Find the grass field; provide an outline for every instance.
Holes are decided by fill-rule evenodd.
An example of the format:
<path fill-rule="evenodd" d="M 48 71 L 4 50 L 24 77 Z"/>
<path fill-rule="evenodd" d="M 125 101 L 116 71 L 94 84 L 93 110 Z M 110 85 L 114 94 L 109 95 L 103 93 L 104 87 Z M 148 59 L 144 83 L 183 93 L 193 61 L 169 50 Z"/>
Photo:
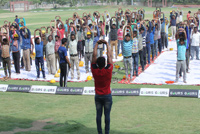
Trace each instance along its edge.
<path fill-rule="evenodd" d="M 75 96 L 67 95 L 69 96 L 42 94 L 36 94 L 0 92 L 0 134 L 9 134 L 13 133 L 20 134 L 97 134 L 96 130 L 94 96 Z M 197 98 L 183 98 L 151 97 L 137 97 L 129 96 L 125 97 L 115 96 L 113 99 L 113 106 L 111 114 L 111 134 L 200 134 L 200 129 L 199 127 L 200 121 L 199 110 L 200 112 L 199 101 Z M 33 33 L 33 30 L 42 26 L 48 26 L 50 21 L 57 15 L 61 16 L 63 21 L 72 16 L 73 12 L 75 11 L 79 14 L 86 12 L 92 12 L 97 10 L 101 13 L 106 10 L 112 14 L 117 10 L 117 6 L 97 6 L 93 7 L 87 7 L 81 8 L 82 10 L 71 10 L 71 8 L 63 9 L 67 11 L 47 12 L 22 12 L 10 13 L 0 9 L 0 25 L 2 25 L 4 20 L 13 21 L 16 14 L 20 17 L 26 18 L 28 29 L 29 27 Z M 164 85 L 156 86 L 158 85 L 135 85 L 115 84 L 111 84 L 111 88 L 139 88 L 143 87 L 150 88 L 160 88 L 183 89 L 199 89 L 199 86 L 186 86 Z M 0 84 L 32 85 L 59 85 L 58 83 L 52 84 L 47 82 L 29 81 L 16 81 L 12 80 L 8 82 L 0 82 Z M 94 86 L 94 80 L 83 83 L 68 83 L 68 87 L 77 87 Z M 146 18 L 151 19 L 152 17 L 152 13 L 155 8 L 145 8 L 146 12 Z M 112 78 L 122 79 L 125 71 L 120 71 Z M 189 9 L 193 12 L 197 11 L 197 8 L 184 8 L 184 18 L 186 18 L 186 14 Z M 169 11 L 173 8 L 162 8 L 168 17 L 169 15 Z M 131 9 L 131 6 L 127 6 L 123 9 Z M 122 61 L 117 63 L 122 67 Z M 118 71 L 115 68 L 114 71 Z"/>
<path fill-rule="evenodd" d="M 42 94 L 0 93 L 0 131 L 10 131 L 19 126 L 22 130 L 26 130 L 26 128 L 31 127 L 31 123 L 36 121 L 39 122 L 47 120 L 47 125 L 42 129 L 34 131 L 22 132 L 16 134 L 64 134 L 62 133 L 71 134 L 95 134 L 96 132 L 94 96 L 66 96 Z M 179 98 L 145 97 L 113 97 L 113 106 L 111 114 L 111 134 L 174 134 L 200 134 L 199 123 L 199 100 L 195 98 Z"/>

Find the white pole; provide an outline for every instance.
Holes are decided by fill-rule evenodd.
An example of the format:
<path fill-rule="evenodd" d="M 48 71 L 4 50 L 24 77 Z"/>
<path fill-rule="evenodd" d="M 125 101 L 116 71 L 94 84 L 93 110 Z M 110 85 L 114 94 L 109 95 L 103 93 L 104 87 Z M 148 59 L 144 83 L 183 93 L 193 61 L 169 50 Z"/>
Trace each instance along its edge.
<path fill-rule="evenodd" d="M 133 0 L 131 0 L 131 5 L 133 5 Z"/>

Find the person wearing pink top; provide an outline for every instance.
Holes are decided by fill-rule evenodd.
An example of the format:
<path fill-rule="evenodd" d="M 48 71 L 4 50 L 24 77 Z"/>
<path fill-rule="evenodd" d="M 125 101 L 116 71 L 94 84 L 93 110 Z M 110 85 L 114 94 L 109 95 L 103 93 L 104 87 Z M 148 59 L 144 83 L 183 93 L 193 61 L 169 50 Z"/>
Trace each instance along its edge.
<path fill-rule="evenodd" d="M 58 69 L 57 66 L 57 60 L 59 64 L 60 61 L 59 54 L 58 55 L 58 50 L 61 44 L 61 40 L 59 36 L 57 34 L 55 37 L 55 63 L 56 71 Z M 60 69 L 60 64 L 59 67 Z"/>
<path fill-rule="evenodd" d="M 120 28 L 119 28 L 117 33 L 118 37 L 118 55 L 120 51 L 119 52 L 120 48 L 120 44 L 121 45 L 121 49 L 123 49 L 122 44 L 123 46 L 123 27 L 124 26 L 120 25 Z M 122 50 L 121 51 L 122 53 Z"/>

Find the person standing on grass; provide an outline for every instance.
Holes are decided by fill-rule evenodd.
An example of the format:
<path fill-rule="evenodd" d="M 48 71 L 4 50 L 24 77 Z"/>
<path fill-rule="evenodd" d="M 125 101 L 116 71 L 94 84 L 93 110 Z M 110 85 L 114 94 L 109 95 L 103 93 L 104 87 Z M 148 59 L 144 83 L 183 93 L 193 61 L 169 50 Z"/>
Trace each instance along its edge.
<path fill-rule="evenodd" d="M 67 55 L 67 51 L 66 47 L 67 43 L 67 39 L 65 38 L 63 38 L 62 41 L 62 45 L 59 47 L 58 52 L 60 59 L 60 70 L 61 68 L 60 77 L 60 87 L 67 87 L 67 76 L 68 78 L 67 70 L 68 68 L 67 67 L 69 64 L 69 69 L 71 67 L 69 59 Z M 64 86 L 63 83 L 63 77 L 64 79 Z"/>
<path fill-rule="evenodd" d="M 49 74 L 51 74 L 55 75 L 56 71 L 55 64 L 55 35 L 53 31 L 53 30 L 52 28 L 52 32 L 51 34 L 47 36 L 47 41 L 48 41 L 46 45 L 46 57 L 47 55 L 46 59 L 48 71 Z"/>
<path fill-rule="evenodd" d="M 57 63 L 58 62 L 59 64 L 60 60 L 58 53 L 58 48 L 60 47 L 61 43 L 61 41 L 60 36 L 56 35 L 55 38 L 55 64 L 56 70 L 58 70 Z M 59 67 L 60 69 L 60 66 Z"/>
<path fill-rule="evenodd" d="M 177 12 L 175 17 L 175 14 L 172 14 L 171 21 L 170 22 L 170 26 L 168 27 L 171 27 L 172 40 L 176 39 L 175 38 L 176 32 L 176 26 Z M 164 20 L 164 16 L 163 18 L 163 22 L 166 22 Z M 161 28 L 162 30 L 162 27 Z"/>
<path fill-rule="evenodd" d="M 45 74 L 44 64 L 43 51 L 43 41 L 40 41 L 39 37 L 36 37 L 36 31 L 40 31 L 40 29 L 36 29 L 34 33 L 35 47 L 36 56 L 35 57 L 35 62 L 37 74 L 37 79 L 41 78 L 40 77 L 40 68 L 39 64 L 41 65 L 42 75 L 43 73 L 43 78 L 46 79 Z"/>
<path fill-rule="evenodd" d="M 19 49 L 20 43 L 20 34 L 17 29 L 16 32 L 14 35 L 14 38 L 13 36 L 12 32 L 13 34 L 13 30 L 14 29 L 10 30 L 10 37 L 12 41 L 13 44 L 11 48 L 12 50 L 13 58 L 14 62 L 15 70 L 17 74 L 20 74 L 20 63 L 19 65 L 20 57 L 20 53 Z"/>
<path fill-rule="evenodd" d="M 140 58 L 140 62 L 142 69 L 143 72 L 144 70 L 144 59 L 143 52 L 144 54 L 143 50 L 143 47 L 146 47 L 146 42 L 143 46 L 143 41 L 142 32 L 142 28 L 139 29 L 138 42 L 138 49 Z"/>
<path fill-rule="evenodd" d="M 194 56 L 195 51 L 196 53 L 196 59 L 199 60 L 199 53 L 200 39 L 200 33 L 198 31 L 198 27 L 194 27 L 194 29 L 191 36 L 191 41 L 192 39 L 191 46 L 191 60 L 193 60 Z"/>
<path fill-rule="evenodd" d="M 135 76 L 135 72 L 136 72 L 136 76 L 138 76 L 138 62 L 139 58 L 138 45 L 137 32 L 139 32 L 135 29 L 133 32 L 133 43 L 132 50 L 132 54 L 133 64 L 132 62 L 133 66 L 133 76 Z"/>
<path fill-rule="evenodd" d="M 74 66 L 76 66 L 77 75 L 77 79 L 80 80 L 80 76 L 79 63 L 77 48 L 78 39 L 77 35 L 76 31 L 77 32 L 76 28 L 73 24 L 71 27 L 75 30 L 70 33 L 70 31 L 68 31 L 68 42 L 67 46 L 69 46 L 70 61 L 71 67 L 71 79 L 74 79 Z"/>
<path fill-rule="evenodd" d="M 67 39 L 68 35 L 68 18 L 66 21 L 66 24 L 64 24 L 65 32 L 65 36 Z"/>
<path fill-rule="evenodd" d="M 3 34 L 2 36 L 0 32 L 0 40 L 2 53 L 1 56 L 3 60 L 3 66 L 5 74 L 5 77 L 3 77 L 3 81 L 7 81 L 7 80 L 11 79 L 11 66 L 10 55 L 9 51 L 10 47 L 9 39 L 7 35 L 8 34 L 4 34 L 4 36 L 7 38 L 2 39 Z M 7 69 L 8 68 L 9 77 L 8 78 Z"/>
<path fill-rule="evenodd" d="M 40 34 L 41 41 L 43 41 L 43 56 L 46 58 L 47 57 L 46 52 L 46 46 L 47 42 L 48 42 L 46 37 L 48 32 L 44 30 L 41 31 L 41 29 L 40 29 L 41 33 Z"/>
<path fill-rule="evenodd" d="M 154 39 L 155 29 L 154 24 L 154 20 L 150 21 L 152 22 L 148 22 L 151 24 L 150 30 L 151 28 L 150 37 L 150 44 L 152 55 L 152 61 L 154 61 Z"/>
<path fill-rule="evenodd" d="M 190 17 L 191 11 L 188 11 L 187 18 L 187 20 L 190 20 Z"/>
<path fill-rule="evenodd" d="M 60 35 L 60 40 L 62 40 L 63 39 L 65 34 L 65 30 L 63 22 L 62 23 L 61 19 L 59 19 L 56 27 L 57 27 L 57 35 Z M 60 25 L 58 25 L 59 23 Z M 61 23 L 62 24 L 60 24 L 60 23 Z"/>
<path fill-rule="evenodd" d="M 86 73 L 90 72 L 89 71 L 89 61 L 91 65 L 92 61 L 93 49 L 93 43 L 94 35 L 92 31 L 91 33 L 91 30 L 88 25 L 88 29 L 89 31 L 87 33 L 87 39 L 85 41 L 85 58 L 84 56 L 85 60 L 85 65 Z"/>
<path fill-rule="evenodd" d="M 23 61 L 25 68 L 26 71 L 31 71 L 30 58 L 31 41 L 31 34 L 30 30 L 26 27 L 24 27 L 20 29 L 20 34 L 22 38 L 22 44 L 21 48 L 23 49 Z M 27 30 L 27 32 L 25 32 L 26 28 Z M 23 32 L 24 31 L 24 34 Z"/>
<path fill-rule="evenodd" d="M 123 27 L 124 26 L 120 25 L 120 28 L 119 28 L 117 33 L 118 37 L 118 55 L 120 52 L 120 46 L 121 48 L 121 53 L 123 50 L 122 51 L 123 46 L 122 48 L 123 42 Z"/>
<path fill-rule="evenodd" d="M 187 37 L 185 30 L 182 28 L 181 27 L 178 31 L 177 36 L 177 56 L 176 71 L 176 78 L 175 83 L 177 83 L 179 78 L 180 70 L 183 72 L 183 79 L 184 83 L 188 83 L 186 81 L 186 55 L 187 39 L 186 41 Z M 180 33 L 183 32 L 185 36 L 185 38 L 179 38 L 179 33 Z"/>
<path fill-rule="evenodd" d="M 148 58 L 147 56 L 148 60 L 148 64 L 152 63 L 150 61 L 151 48 L 150 44 L 150 40 L 151 26 L 151 22 L 149 20 L 145 20 L 149 22 L 149 25 L 146 25 L 146 44 L 147 52 Z"/>
<path fill-rule="evenodd" d="M 111 29 L 109 35 L 110 44 L 111 46 L 111 51 L 113 55 L 113 47 L 115 47 L 115 59 L 117 59 L 117 55 L 118 55 L 117 51 L 118 47 L 117 49 L 118 43 L 118 37 L 117 33 L 118 29 L 118 21 L 116 20 L 116 24 L 115 22 L 114 24 L 112 19 L 114 18 L 117 19 L 115 18 L 117 17 L 113 17 L 111 18 L 110 23 L 110 27 Z"/>
<path fill-rule="evenodd" d="M 162 47 L 163 51 L 166 46 L 167 49 L 167 40 L 166 37 L 167 39 L 166 34 L 166 30 L 165 32 L 166 28 L 166 20 L 164 19 L 166 19 L 164 14 L 163 13 L 163 18 L 159 19 L 161 20 L 161 39 Z M 172 18 L 172 20 L 173 20 L 173 19 Z M 172 28 L 173 28 L 173 27 L 172 26 Z"/>
<path fill-rule="evenodd" d="M 123 39 L 124 37 L 123 43 L 123 47 L 122 51 L 123 50 L 122 54 L 123 56 L 123 60 L 125 68 L 126 76 L 126 81 L 128 81 L 128 80 L 131 81 L 133 76 L 133 68 L 132 59 L 132 55 L 133 39 L 133 35 L 132 31 L 131 26 L 127 25 L 128 26 L 125 26 L 123 33 Z M 127 33 L 125 36 L 125 32 L 126 28 L 129 28 L 130 29 L 130 33 Z M 130 70 L 130 80 L 128 78 L 128 66 Z"/>
<path fill-rule="evenodd" d="M 78 39 L 77 48 L 79 61 L 81 61 L 81 60 L 83 56 L 82 52 L 83 48 L 83 46 L 82 42 L 84 38 L 83 28 L 82 27 L 82 22 L 80 26 L 79 24 L 76 26 L 77 30 L 77 35 Z"/>
<path fill-rule="evenodd" d="M 95 82 L 95 96 L 96 114 L 96 121 L 98 134 L 102 134 L 102 130 L 101 123 L 102 112 L 104 111 L 105 119 L 105 134 L 109 134 L 110 128 L 110 115 L 112 104 L 112 98 L 110 86 L 111 83 L 113 66 L 112 55 L 110 47 L 108 43 L 104 40 L 99 40 L 95 45 L 93 55 L 91 67 L 92 72 Z M 106 63 L 106 59 L 103 57 L 98 57 L 97 59 L 97 49 L 99 44 L 106 44 L 107 48 L 107 66 Z"/>

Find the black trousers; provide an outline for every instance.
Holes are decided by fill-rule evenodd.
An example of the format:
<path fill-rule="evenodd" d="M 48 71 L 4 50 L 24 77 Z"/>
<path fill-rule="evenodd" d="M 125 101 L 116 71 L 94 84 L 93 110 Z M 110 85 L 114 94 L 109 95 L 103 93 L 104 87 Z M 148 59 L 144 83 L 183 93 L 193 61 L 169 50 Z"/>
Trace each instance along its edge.
<path fill-rule="evenodd" d="M 161 38 L 162 48 L 163 50 L 165 46 L 167 49 L 167 39 L 166 34 L 167 33 L 163 32 L 161 34 Z"/>
<path fill-rule="evenodd" d="M 147 48 L 145 47 L 143 47 L 143 58 L 144 66 L 146 66 L 147 62 L 147 58 L 146 60 L 147 54 Z"/>
<path fill-rule="evenodd" d="M 83 48 L 82 52 L 83 58 L 84 56 L 84 50 L 85 44 L 85 40 L 82 41 Z"/>
<path fill-rule="evenodd" d="M 142 67 L 142 71 L 144 71 L 144 60 L 143 55 L 144 57 L 143 53 L 143 49 L 141 50 L 139 50 L 140 62 L 140 63 Z"/>
<path fill-rule="evenodd" d="M 106 25 L 106 37 L 108 35 L 109 31 L 109 25 Z"/>
<path fill-rule="evenodd" d="M 61 63 L 60 66 L 60 71 L 61 69 L 60 76 L 60 87 L 64 87 L 68 84 L 66 84 L 67 80 L 66 82 L 67 74 L 67 63 Z M 63 83 L 63 77 L 64 79 L 64 86 Z"/>
<path fill-rule="evenodd" d="M 12 53 L 13 55 L 14 65 L 16 73 L 20 73 L 20 62 L 19 64 L 20 60 L 20 53 L 18 52 L 14 52 Z"/>

